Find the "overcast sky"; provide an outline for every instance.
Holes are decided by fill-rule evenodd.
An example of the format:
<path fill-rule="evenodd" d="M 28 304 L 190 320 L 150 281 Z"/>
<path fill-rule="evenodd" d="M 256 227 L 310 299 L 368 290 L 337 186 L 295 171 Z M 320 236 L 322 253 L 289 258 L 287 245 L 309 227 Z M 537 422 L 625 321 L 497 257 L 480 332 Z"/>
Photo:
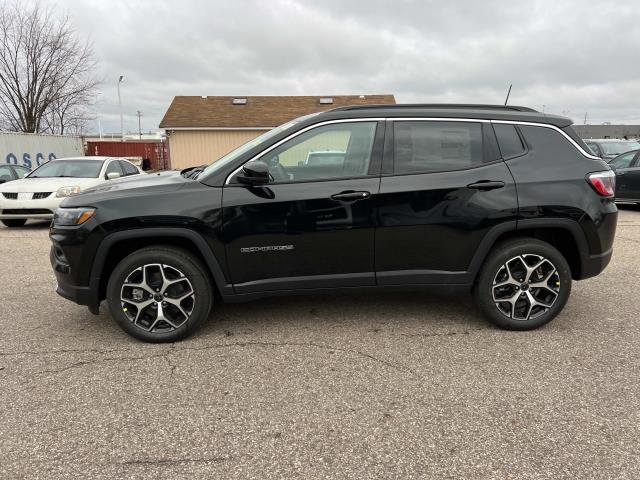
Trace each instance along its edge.
<path fill-rule="evenodd" d="M 344 0 L 265 0 L 261 1 L 151 0 L 58 0 L 58 12 L 69 14 L 79 35 L 92 39 L 103 83 L 97 109 L 104 131 L 119 131 L 116 83 L 120 74 L 125 75 L 122 94 L 126 130 L 137 131 L 136 109 L 143 112 L 142 129 L 155 131 L 174 95 L 308 95 L 394 93 L 398 102 L 442 102 L 503 103 L 510 83 L 514 84 L 509 102 L 569 116 L 581 124 L 587 111 L 589 123 L 640 123 L 640 4 L 636 1 L 503 0 L 434 1 Z"/>

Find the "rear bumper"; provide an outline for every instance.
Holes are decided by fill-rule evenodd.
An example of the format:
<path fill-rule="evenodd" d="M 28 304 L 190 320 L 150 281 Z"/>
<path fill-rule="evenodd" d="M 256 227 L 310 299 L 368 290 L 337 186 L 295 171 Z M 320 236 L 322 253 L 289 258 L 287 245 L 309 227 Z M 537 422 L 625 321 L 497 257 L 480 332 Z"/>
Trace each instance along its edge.
<path fill-rule="evenodd" d="M 610 262 L 613 254 L 613 247 L 603 253 L 595 255 L 582 256 L 582 266 L 580 280 L 596 276 L 604 270 Z"/>

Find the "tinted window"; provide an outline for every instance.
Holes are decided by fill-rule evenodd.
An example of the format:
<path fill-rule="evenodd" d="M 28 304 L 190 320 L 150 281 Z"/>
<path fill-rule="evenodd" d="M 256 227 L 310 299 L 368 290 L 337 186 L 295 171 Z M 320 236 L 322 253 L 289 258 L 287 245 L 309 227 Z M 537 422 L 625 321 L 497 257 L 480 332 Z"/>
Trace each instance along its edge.
<path fill-rule="evenodd" d="M 30 171 L 29 169 L 22 167 L 18 166 L 14 166 L 16 167 L 13 167 L 16 174 L 17 174 L 18 178 L 24 178 Z"/>
<path fill-rule="evenodd" d="M 480 123 L 458 122 L 404 121 L 394 122 L 394 173 L 407 173 L 454 170 L 473 167 L 483 162 L 482 141 L 482 127 Z"/>
<path fill-rule="evenodd" d="M 128 162 L 124 161 L 120 161 L 120 163 L 125 175 L 135 175 L 139 173 L 136 167 L 132 164 Z"/>
<path fill-rule="evenodd" d="M 493 124 L 496 135 L 503 158 L 509 158 L 521 155 L 525 152 L 525 147 L 514 125 L 502 124 Z"/>
<path fill-rule="evenodd" d="M 328 125 L 316 128 L 299 135 L 260 158 L 269 165 L 269 171 L 276 182 L 292 182 L 324 179 L 354 177 L 362 176 L 368 173 L 376 127 L 376 122 L 353 122 Z"/>
<path fill-rule="evenodd" d="M 617 168 L 629 168 L 637 152 L 636 151 L 632 151 L 625 154 L 619 156 L 614 159 L 609 163 Z"/>
<path fill-rule="evenodd" d="M 97 178 L 103 165 L 103 160 L 64 160 L 52 160 L 39 167 L 30 174 L 28 178 L 41 178 L 64 177 L 87 178 Z"/>

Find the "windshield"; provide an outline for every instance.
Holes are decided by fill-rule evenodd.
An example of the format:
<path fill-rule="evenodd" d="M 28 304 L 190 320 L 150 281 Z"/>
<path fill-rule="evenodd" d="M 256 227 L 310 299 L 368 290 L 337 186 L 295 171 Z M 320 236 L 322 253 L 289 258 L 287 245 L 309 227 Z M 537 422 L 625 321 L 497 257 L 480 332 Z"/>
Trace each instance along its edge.
<path fill-rule="evenodd" d="M 600 143 L 600 146 L 606 155 L 617 155 L 623 153 L 640 148 L 640 143 L 636 142 L 628 141 L 621 141 L 619 142 L 606 142 Z"/>
<path fill-rule="evenodd" d="M 275 128 L 242 145 L 219 159 L 203 170 L 202 175 L 206 175 L 212 173 L 234 161 L 237 158 L 251 149 L 260 144 L 265 142 L 280 133 L 292 127 L 296 124 L 318 114 L 318 113 L 312 114 L 297 118 L 289 122 Z"/>
<path fill-rule="evenodd" d="M 53 160 L 41 166 L 28 175 L 28 178 L 47 178 L 62 177 L 85 178 L 97 178 L 101 170 L 103 164 L 103 160 Z"/>

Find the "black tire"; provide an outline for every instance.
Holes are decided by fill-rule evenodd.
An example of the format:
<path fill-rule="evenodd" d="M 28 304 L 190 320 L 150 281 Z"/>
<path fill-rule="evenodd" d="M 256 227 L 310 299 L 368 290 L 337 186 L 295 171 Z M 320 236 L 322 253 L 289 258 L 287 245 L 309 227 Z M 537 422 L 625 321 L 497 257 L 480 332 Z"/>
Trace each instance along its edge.
<path fill-rule="evenodd" d="M 25 225 L 27 221 L 26 219 L 4 219 L 6 220 L 2 220 L 2 223 L 7 227 L 11 227 L 9 228 L 16 227 L 21 227 Z"/>
<path fill-rule="evenodd" d="M 502 328 L 512 330 L 532 330 L 549 322 L 562 311 L 570 294 L 572 281 L 570 268 L 564 256 L 553 246 L 537 239 L 525 238 L 502 242 L 494 247 L 485 261 L 474 288 L 474 297 L 482 313 L 494 324 Z M 528 282 L 520 283 L 521 278 L 506 277 L 507 271 L 504 266 L 509 262 L 511 274 L 523 272 L 526 277 L 526 270 L 517 267 L 523 264 L 517 260 L 518 256 L 522 256 L 521 260 L 530 262 L 529 268 L 539 261 L 541 257 L 548 260 L 551 265 L 545 262 L 540 269 L 531 274 L 531 279 L 543 278 L 548 274 L 550 279 L 539 281 L 538 285 L 544 283 L 544 288 L 529 288 Z M 529 301 L 530 295 L 536 300 L 542 299 L 551 308 L 546 308 Z M 510 282 L 503 287 L 494 287 L 494 279 L 498 284 Z M 493 295 L 496 288 L 496 298 L 506 300 L 497 304 Z M 507 302 L 506 298 L 515 299 L 513 303 Z M 554 266 L 557 273 L 547 273 L 553 271 Z M 539 273 L 540 277 L 532 278 Z M 553 294 L 557 288 L 556 296 Z"/>
<path fill-rule="evenodd" d="M 107 288 L 107 300 L 112 317 L 125 332 L 142 341 L 156 343 L 177 341 L 184 338 L 200 326 L 207 318 L 213 305 L 214 291 L 210 278 L 199 260 L 185 250 L 167 246 L 155 246 L 141 249 L 124 258 L 115 268 L 110 277 Z M 135 302 L 124 303 L 120 296 L 131 291 L 122 286 L 128 278 L 132 284 L 132 275 L 137 269 L 140 273 L 144 265 L 149 266 L 145 270 L 147 277 L 158 279 L 158 275 L 178 272 L 175 278 L 189 280 L 178 286 L 185 292 L 193 291 L 193 297 L 186 300 L 193 302 L 188 306 L 180 305 L 181 309 L 177 309 L 171 304 L 162 308 L 167 316 L 169 311 L 176 314 L 171 320 L 179 319 L 174 326 L 160 320 L 155 331 L 147 331 L 144 327 L 153 327 L 153 315 L 159 320 L 159 306 L 168 302 L 158 302 L 150 296 L 144 300 L 152 303 L 141 310 L 141 318 L 134 323 L 137 310 Z M 138 289 L 138 294 L 149 295 L 145 289 Z M 152 287 L 147 291 L 154 291 Z M 150 317 L 148 321 L 143 317 Z"/>

